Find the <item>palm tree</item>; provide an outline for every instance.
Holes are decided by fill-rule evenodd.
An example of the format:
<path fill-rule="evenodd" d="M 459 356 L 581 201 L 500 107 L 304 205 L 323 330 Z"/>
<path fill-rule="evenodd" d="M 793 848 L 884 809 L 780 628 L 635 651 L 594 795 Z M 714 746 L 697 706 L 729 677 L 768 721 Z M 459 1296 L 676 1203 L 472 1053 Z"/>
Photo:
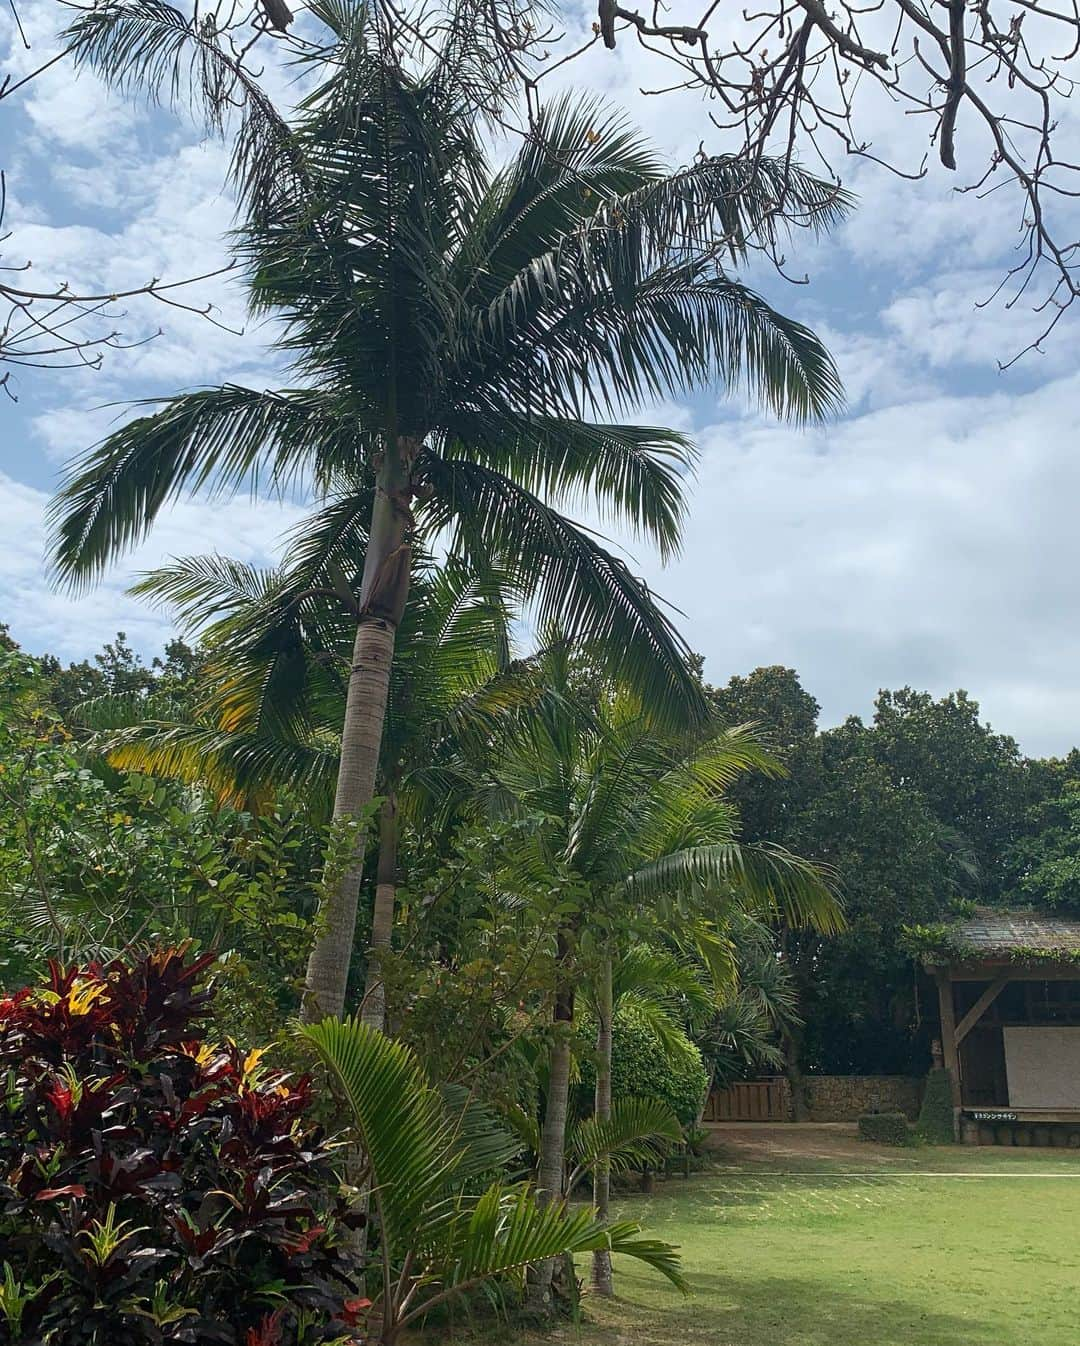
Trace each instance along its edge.
<path fill-rule="evenodd" d="M 575 953 L 589 929 L 599 923 L 615 931 L 619 918 L 646 911 L 655 925 L 683 925 L 700 938 L 702 955 L 717 967 L 729 956 L 722 936 L 725 918 L 733 912 L 781 917 L 792 924 L 834 930 L 841 919 L 831 885 L 822 870 L 776 846 L 739 844 L 737 814 L 723 792 L 742 771 L 779 769 L 746 728 L 713 727 L 687 740 L 662 734 L 635 696 L 602 690 L 588 710 L 579 709 L 583 673 L 562 647 L 552 646 L 541 673 L 553 693 L 541 709 L 519 719 L 516 731 L 498 742 L 487 763 L 487 781 L 477 794 L 477 807 L 544 818 L 534 837 L 542 861 L 575 874 L 587 896 L 578 912 L 566 918 L 556 934 L 553 1032 L 539 1166 L 540 1198 L 557 1203 L 564 1196 L 564 1160 L 575 1000 Z M 617 949 L 610 938 L 599 954 L 594 984 L 598 1024 L 596 1116 L 602 1123 L 610 1114 L 610 1066 Z M 546 1266 L 534 1280 L 533 1307 L 548 1309 L 552 1268 Z M 605 1212 L 609 1195 L 603 1164 L 596 1171 L 597 1209 Z M 595 1275 L 601 1289 L 610 1289 L 610 1271 L 601 1258 Z"/>
<path fill-rule="evenodd" d="M 776 932 L 760 921 L 739 915 L 731 923 L 732 940 L 737 951 L 738 979 L 730 994 L 719 998 L 706 1016 L 695 1025 L 694 1038 L 710 1066 L 710 1088 L 723 1087 L 754 1069 L 783 1067 L 784 1058 L 780 1044 L 784 1034 L 799 1023 L 797 990 L 793 979 L 778 954 Z"/>
<path fill-rule="evenodd" d="M 597 1025 L 593 1119 L 602 1127 L 618 1114 L 621 1100 L 614 1099 L 612 1089 L 615 1017 L 620 1005 L 633 1004 L 672 1053 L 685 1049 L 688 1023 L 703 1020 L 716 1010 L 730 984 L 727 967 L 719 985 L 710 985 L 703 964 L 699 967 L 680 954 L 642 942 L 633 943 L 613 953 L 610 942 L 593 976 L 583 979 L 583 990 L 595 1014 Z M 592 1165 L 594 1205 L 600 1218 L 607 1219 L 610 1209 L 610 1184 L 613 1168 L 606 1154 Z M 591 1281 L 594 1292 L 608 1296 L 613 1294 L 612 1264 L 607 1251 L 601 1248 L 593 1253 Z M 697 922 L 699 931 L 707 938 L 712 933 Z M 572 1180 L 567 1182 L 567 1194 L 572 1190 Z"/>
<path fill-rule="evenodd" d="M 655 543 L 666 558 L 677 549 L 692 445 L 678 433 L 610 420 L 647 400 L 700 387 L 745 388 L 775 412 L 803 419 L 826 415 L 841 397 L 835 368 L 819 340 L 731 276 L 722 264 L 775 235 L 778 202 L 797 200 L 807 225 L 824 229 L 842 216 L 847 202 L 834 188 L 787 164 L 715 158 L 671 175 L 654 149 L 596 100 L 564 97 L 546 107 L 507 165 L 495 170 L 484 155 L 485 123 L 470 79 L 482 60 L 460 22 L 434 59 L 404 61 L 376 12 L 350 0 L 316 0 L 310 10 L 330 28 L 329 39 L 302 58 L 320 82 L 287 125 L 211 34 L 159 0 L 106 0 L 78 18 L 67 35 L 77 58 L 116 84 L 171 92 L 189 85 L 213 124 L 240 104 L 234 169 L 246 215 L 237 243 L 254 311 L 279 321 L 278 349 L 291 359 L 301 386 L 272 393 L 232 385 L 175 396 L 130 422 L 75 463 L 53 509 L 57 571 L 70 582 L 86 581 L 147 532 L 163 505 L 186 488 L 232 489 L 261 473 L 278 486 L 302 478 L 324 491 L 344 474 L 367 477 L 371 490 L 334 804 L 337 820 L 360 818 L 373 797 L 396 637 L 408 601 L 413 549 L 438 536 L 474 570 L 497 564 L 533 593 L 541 622 L 557 614 L 568 637 L 601 638 L 606 667 L 674 716 L 704 715 L 704 698 L 687 669 L 685 647 L 628 567 L 560 511 L 583 498 Z M 363 846 L 361 840 L 328 900 L 306 977 L 308 1013 L 341 1013 L 354 935 Z"/>
<path fill-rule="evenodd" d="M 132 591 L 170 608 L 184 630 L 199 637 L 205 646 L 204 692 L 194 711 L 160 699 L 101 697 L 81 707 L 82 720 L 97 731 L 96 744 L 116 767 L 210 785 L 220 796 L 253 802 L 285 786 L 305 799 L 317 819 L 332 799 L 352 637 L 352 593 L 364 556 L 363 544 L 329 514 L 301 528 L 302 562 L 291 570 L 263 570 L 215 555 L 182 558 L 145 576 Z M 510 652 L 511 595 L 498 572 L 474 577 L 452 559 L 441 567 L 415 559 L 411 603 L 403 622 L 391 681 L 379 779 L 378 852 L 373 922 L 361 1019 L 383 1028 L 386 1004 L 379 959 L 390 943 L 394 918 L 399 825 L 403 814 L 416 822 L 455 787 L 455 764 L 471 741 L 486 738 L 501 715 L 523 706 L 534 691 Z"/>
<path fill-rule="evenodd" d="M 520 1279 L 528 1264 L 544 1257 L 602 1248 L 636 1257 L 685 1290 L 675 1249 L 660 1241 L 642 1238 L 637 1224 L 598 1222 L 590 1208 L 575 1214 L 537 1204 L 528 1185 L 496 1182 L 475 1196 L 476 1180 L 509 1160 L 521 1147 L 509 1133 L 502 1137 L 481 1108 L 449 1109 L 445 1097 L 430 1085 L 409 1048 L 354 1020 L 329 1020 L 301 1029 L 301 1038 L 318 1053 L 343 1104 L 366 1168 L 358 1179 L 369 1182 L 378 1234 L 379 1287 L 364 1305 L 368 1338 L 392 1346 L 402 1331 L 420 1323 L 433 1309 L 493 1278 Z"/>

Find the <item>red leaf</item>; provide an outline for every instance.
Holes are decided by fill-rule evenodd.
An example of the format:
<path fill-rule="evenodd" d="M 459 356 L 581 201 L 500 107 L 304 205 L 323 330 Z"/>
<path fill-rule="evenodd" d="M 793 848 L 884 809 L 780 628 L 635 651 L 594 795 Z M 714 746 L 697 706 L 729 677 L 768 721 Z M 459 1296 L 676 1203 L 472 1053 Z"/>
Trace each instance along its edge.
<path fill-rule="evenodd" d="M 341 1312 L 336 1316 L 350 1328 L 359 1326 L 364 1312 L 371 1307 L 372 1302 L 369 1298 L 354 1297 L 344 1300 Z"/>

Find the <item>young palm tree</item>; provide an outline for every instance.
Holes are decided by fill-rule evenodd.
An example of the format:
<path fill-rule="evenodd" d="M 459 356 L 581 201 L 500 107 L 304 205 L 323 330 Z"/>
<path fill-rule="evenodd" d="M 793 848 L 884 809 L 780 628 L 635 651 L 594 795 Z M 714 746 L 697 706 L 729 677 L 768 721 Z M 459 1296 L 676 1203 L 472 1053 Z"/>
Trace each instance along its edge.
<path fill-rule="evenodd" d="M 819 340 L 730 276 L 723 264 L 774 233 L 777 202 L 798 200 L 807 225 L 823 229 L 842 216 L 846 203 L 834 188 L 788 165 L 709 159 L 670 175 L 657 152 L 596 100 L 565 97 L 548 106 L 504 168 L 489 164 L 471 76 L 479 63 L 465 24 L 452 24 L 447 48 L 425 64 L 405 61 L 370 9 L 352 0 L 317 0 L 309 7 L 330 33 L 305 59 L 321 82 L 286 125 L 204 25 L 194 25 L 161 0 L 103 0 L 69 30 L 75 56 L 115 83 L 172 92 L 188 83 L 214 123 L 241 104 L 234 172 L 247 214 L 238 241 L 254 311 L 279 321 L 278 348 L 291 359 L 302 386 L 273 393 L 231 385 L 177 396 L 129 423 L 76 463 L 54 506 L 56 566 L 69 581 L 87 580 L 148 531 L 161 507 L 185 488 L 233 488 L 261 473 L 278 485 L 303 477 L 322 491 L 344 474 L 368 475 L 372 491 L 333 811 L 339 819 L 359 817 L 373 796 L 396 636 L 407 604 L 414 546 L 435 537 L 477 569 L 496 563 L 533 592 L 541 620 L 557 613 L 568 636 L 602 637 L 607 668 L 674 713 L 705 712 L 680 640 L 626 566 L 559 510 L 583 498 L 671 553 L 678 547 L 685 475 L 694 453 L 684 436 L 609 419 L 651 399 L 700 387 L 745 388 L 775 412 L 801 419 L 826 415 L 841 397 L 835 368 Z M 363 846 L 327 902 L 306 978 L 309 1013 L 341 1013 L 352 946 Z"/>
<path fill-rule="evenodd" d="M 364 1301 L 364 1339 L 392 1346 L 404 1330 L 420 1325 L 433 1309 L 491 1279 L 520 1279 L 529 1263 L 543 1257 L 603 1248 L 637 1258 L 685 1290 L 675 1249 L 660 1241 L 642 1238 L 637 1224 L 598 1222 L 589 1208 L 573 1214 L 556 1207 L 539 1207 L 527 1185 L 496 1182 L 475 1196 L 477 1180 L 497 1168 L 520 1148 L 511 1136 L 501 1148 L 498 1135 L 485 1128 L 480 1146 L 473 1142 L 468 1111 L 452 1115 L 407 1047 L 354 1020 L 329 1020 L 303 1028 L 301 1036 L 318 1054 L 339 1094 L 366 1167 L 360 1178 L 371 1183 L 372 1211 L 379 1235 L 377 1259 L 381 1277 L 370 1303 Z"/>
<path fill-rule="evenodd" d="M 730 995 L 721 997 L 704 1019 L 695 1025 L 694 1038 L 710 1066 L 710 1089 L 725 1086 L 750 1070 L 764 1068 L 783 1069 L 784 1057 L 781 1045 L 784 1034 L 799 1023 L 797 990 L 791 976 L 778 955 L 776 931 L 753 918 L 737 917 L 732 923 L 731 936 L 738 953 L 738 979 Z"/>
<path fill-rule="evenodd" d="M 685 1048 L 688 1022 L 699 1019 L 705 1021 L 716 1011 L 731 978 L 725 974 L 722 986 L 709 986 L 704 964 L 696 968 L 685 956 L 644 943 L 635 943 L 613 954 L 609 944 L 593 977 L 584 979 L 583 990 L 596 1016 L 597 1026 L 593 1119 L 601 1127 L 619 1111 L 612 1090 L 615 1015 L 621 1005 L 632 1003 L 672 1053 Z M 599 1217 L 606 1220 L 610 1210 L 610 1183 L 613 1167 L 604 1155 L 593 1166 L 593 1201 Z M 593 1253 L 591 1281 L 594 1292 L 609 1296 L 613 1293 L 613 1275 L 610 1255 L 602 1248 Z"/>
<path fill-rule="evenodd" d="M 746 729 L 713 728 L 688 741 L 662 735 L 635 696 L 601 691 L 586 715 L 573 707 L 581 692 L 581 672 L 562 648 L 553 648 L 542 671 L 553 692 L 540 711 L 521 718 L 516 731 L 497 744 L 487 766 L 487 782 L 477 797 L 478 806 L 545 818 L 534 839 L 543 859 L 575 874 L 587 896 L 580 911 L 565 920 L 556 938 L 552 1041 L 539 1170 L 541 1199 L 558 1202 L 564 1196 L 564 1160 L 571 1059 L 570 1029 L 575 1013 L 575 953 L 593 918 L 647 911 L 662 924 L 699 928 L 707 916 L 722 930 L 730 912 L 784 917 L 789 923 L 833 930 L 841 918 L 828 880 L 819 868 L 775 846 L 739 844 L 737 814 L 723 793 L 740 772 L 779 769 Z M 613 948 L 601 954 L 595 985 L 598 1022 L 597 1117 L 602 1122 L 610 1112 L 610 1060 L 615 992 Z M 533 1306 L 546 1311 L 550 1301 L 551 1266 L 534 1277 Z M 716 963 L 716 932 L 705 926 L 702 953 Z M 596 1276 L 602 1290 L 610 1287 L 610 1271 L 600 1258 Z M 601 1210 L 608 1204 L 602 1164 L 596 1196 Z"/>

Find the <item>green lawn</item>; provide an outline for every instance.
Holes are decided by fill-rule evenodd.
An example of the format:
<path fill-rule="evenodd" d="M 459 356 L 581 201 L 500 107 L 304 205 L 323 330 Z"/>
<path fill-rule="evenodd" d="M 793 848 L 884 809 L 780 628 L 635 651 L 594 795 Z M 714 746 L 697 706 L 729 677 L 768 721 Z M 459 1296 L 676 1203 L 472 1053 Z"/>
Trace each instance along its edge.
<path fill-rule="evenodd" d="M 654 1277 L 629 1266 L 619 1267 L 616 1304 L 587 1299 L 581 1327 L 559 1329 L 554 1338 L 594 1346 L 883 1346 L 1062 1346 L 1075 1339 L 1080 1288 L 1080 1153 L 991 1149 L 929 1149 L 897 1153 L 868 1145 L 847 1157 L 789 1157 L 783 1160 L 740 1152 L 713 1174 L 663 1183 L 654 1196 L 623 1201 L 619 1214 L 639 1218 L 648 1230 L 680 1245 L 694 1294 L 686 1300 Z"/>

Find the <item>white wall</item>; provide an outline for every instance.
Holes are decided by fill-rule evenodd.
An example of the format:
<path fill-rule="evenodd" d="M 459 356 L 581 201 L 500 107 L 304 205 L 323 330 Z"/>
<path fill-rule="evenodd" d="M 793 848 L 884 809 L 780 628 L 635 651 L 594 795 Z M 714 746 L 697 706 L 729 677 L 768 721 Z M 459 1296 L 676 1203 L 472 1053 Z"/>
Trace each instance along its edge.
<path fill-rule="evenodd" d="M 1080 1108 L 1080 1027 L 1005 1027 L 1004 1040 L 1009 1092 L 1009 1107 L 1022 1109 Z"/>

